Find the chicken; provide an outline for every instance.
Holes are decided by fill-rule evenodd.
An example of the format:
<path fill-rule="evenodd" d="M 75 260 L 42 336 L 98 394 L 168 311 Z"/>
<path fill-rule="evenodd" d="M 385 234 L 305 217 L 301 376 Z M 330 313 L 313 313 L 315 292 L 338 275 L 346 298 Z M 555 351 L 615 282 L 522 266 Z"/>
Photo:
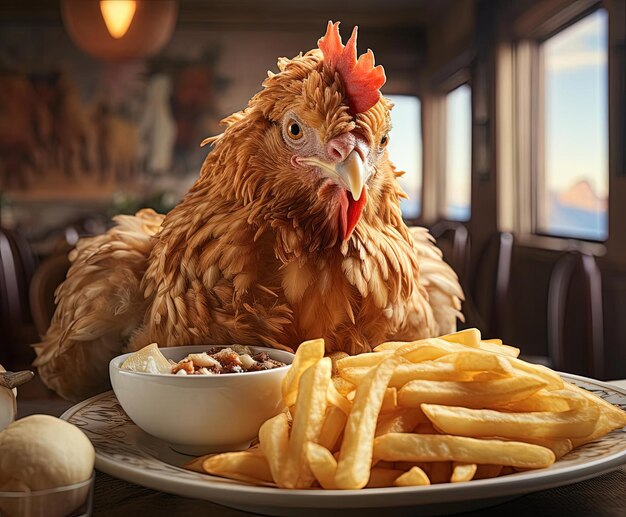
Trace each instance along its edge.
<path fill-rule="evenodd" d="M 407 340 L 428 337 L 453 331 L 460 314 L 461 289 L 453 271 L 446 265 L 425 228 L 408 229 L 402 219 L 398 200 L 404 196 L 385 148 L 389 140 L 391 103 L 379 94 L 386 77 L 370 51 L 356 59 L 356 27 L 344 48 L 337 23 L 329 22 L 326 34 L 318 41 L 318 49 L 278 62 L 279 73 L 269 73 L 262 90 L 250 100 L 247 108 L 225 119 L 226 131 L 205 141 L 214 145 L 203 165 L 198 179 L 177 207 L 164 217 L 150 210 L 116 218 L 117 225 L 103 235 L 81 240 L 71 255 L 72 265 L 57 293 L 58 305 L 48 332 L 36 346 L 36 364 L 45 383 L 67 399 L 79 399 L 108 387 L 107 363 L 113 356 L 156 342 L 161 346 L 238 343 L 294 350 L 305 339 L 324 337 L 328 351 L 365 352 L 385 340 Z"/>

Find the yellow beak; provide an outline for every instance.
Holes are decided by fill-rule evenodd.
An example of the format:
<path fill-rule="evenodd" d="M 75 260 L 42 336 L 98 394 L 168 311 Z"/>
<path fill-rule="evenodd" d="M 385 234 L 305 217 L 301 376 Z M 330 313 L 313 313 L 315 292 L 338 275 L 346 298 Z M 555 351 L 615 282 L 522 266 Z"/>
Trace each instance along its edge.
<path fill-rule="evenodd" d="M 335 168 L 339 177 L 350 191 L 354 200 L 359 200 L 364 186 L 367 174 L 366 167 L 362 160 L 360 155 L 357 151 L 353 150 L 343 162 L 337 164 Z"/>
<path fill-rule="evenodd" d="M 353 150 L 344 161 L 334 165 L 314 157 L 300 158 L 298 163 L 317 166 L 330 177 L 339 181 L 346 188 L 350 191 L 355 202 L 360 199 L 368 173 L 367 169 L 359 153 Z"/>

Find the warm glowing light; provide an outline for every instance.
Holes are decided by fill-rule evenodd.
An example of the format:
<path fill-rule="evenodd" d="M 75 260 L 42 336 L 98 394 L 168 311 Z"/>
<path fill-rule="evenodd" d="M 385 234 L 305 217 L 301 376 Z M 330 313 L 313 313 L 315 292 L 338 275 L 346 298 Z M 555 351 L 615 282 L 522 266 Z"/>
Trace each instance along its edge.
<path fill-rule="evenodd" d="M 122 38 L 128 30 L 133 19 L 136 9 L 136 0 L 100 0 L 100 9 L 107 28 L 111 36 L 116 39 Z"/>

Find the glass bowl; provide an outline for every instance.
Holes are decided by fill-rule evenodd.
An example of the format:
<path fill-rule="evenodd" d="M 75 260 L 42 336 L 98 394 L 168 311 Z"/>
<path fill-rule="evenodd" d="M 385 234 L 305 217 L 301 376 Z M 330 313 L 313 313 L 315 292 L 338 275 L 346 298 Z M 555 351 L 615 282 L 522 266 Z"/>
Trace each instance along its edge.
<path fill-rule="evenodd" d="M 77 517 L 90 516 L 92 511 L 93 490 L 95 475 L 95 471 L 88 480 L 74 484 L 51 489 L 27 492 L 0 492 L 0 517 Z"/>

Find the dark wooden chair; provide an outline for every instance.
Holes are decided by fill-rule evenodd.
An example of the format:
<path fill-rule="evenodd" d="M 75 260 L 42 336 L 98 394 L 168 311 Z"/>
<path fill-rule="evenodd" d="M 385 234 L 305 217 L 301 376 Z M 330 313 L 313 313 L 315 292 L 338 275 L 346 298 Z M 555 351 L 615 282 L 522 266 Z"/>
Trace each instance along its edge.
<path fill-rule="evenodd" d="M 55 300 L 55 292 L 58 286 L 65 280 L 70 264 L 67 254 L 64 253 L 51 256 L 41 262 L 34 274 L 30 286 L 29 296 L 32 318 L 39 335 L 43 335 L 47 331 L 56 307 Z"/>
<path fill-rule="evenodd" d="M 21 317 L 16 257 L 9 236 L 2 230 L 0 230 L 0 326 L 2 338 L 2 342 L 0 346 L 0 362 L 7 364 L 12 360 L 13 351 L 12 346 L 14 338 L 14 322 L 18 321 Z"/>
<path fill-rule="evenodd" d="M 506 338 L 505 325 L 507 303 L 509 294 L 514 238 L 512 234 L 507 232 L 499 232 L 490 239 L 482 250 L 477 265 L 471 292 L 474 308 L 477 314 L 473 316 L 477 321 L 477 325 L 486 336 Z"/>
<path fill-rule="evenodd" d="M 604 354 L 602 281 L 601 274 L 594 256 L 578 251 L 570 251 L 559 258 L 553 269 L 550 280 L 548 300 L 548 339 L 550 363 L 556 369 L 600 378 L 604 378 Z"/>
<path fill-rule="evenodd" d="M 19 233 L 0 227 L 0 332 L 2 339 L 0 346 L 0 360 L 10 365 L 16 361 L 28 361 L 31 354 L 30 348 L 23 346 L 29 344 L 37 337 L 31 320 L 28 297 L 28 288 L 35 266 L 35 259 L 25 239 Z"/>
<path fill-rule="evenodd" d="M 467 281 L 467 275 L 469 270 L 470 250 L 470 236 L 467 227 L 461 223 L 452 221 L 442 220 L 433 225 L 430 229 L 430 233 L 436 238 L 438 247 L 442 250 L 444 259 L 454 270 L 458 276 L 461 284 L 464 288 Z"/>

